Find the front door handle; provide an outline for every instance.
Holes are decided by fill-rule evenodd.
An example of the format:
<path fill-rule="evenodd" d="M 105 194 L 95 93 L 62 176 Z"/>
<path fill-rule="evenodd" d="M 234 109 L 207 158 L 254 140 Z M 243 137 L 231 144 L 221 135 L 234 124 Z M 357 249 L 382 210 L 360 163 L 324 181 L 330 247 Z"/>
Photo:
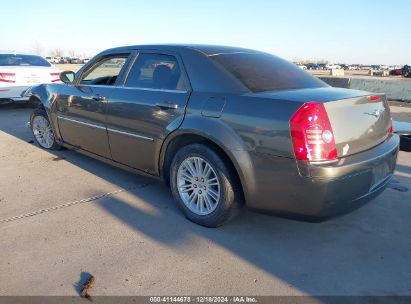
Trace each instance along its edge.
<path fill-rule="evenodd" d="M 178 107 L 178 105 L 173 103 L 167 102 L 157 102 L 155 105 L 160 108 L 163 109 L 177 109 Z"/>
<path fill-rule="evenodd" d="M 96 95 L 91 98 L 96 101 L 105 102 L 107 101 L 106 97 L 105 97 L 101 95 Z"/>

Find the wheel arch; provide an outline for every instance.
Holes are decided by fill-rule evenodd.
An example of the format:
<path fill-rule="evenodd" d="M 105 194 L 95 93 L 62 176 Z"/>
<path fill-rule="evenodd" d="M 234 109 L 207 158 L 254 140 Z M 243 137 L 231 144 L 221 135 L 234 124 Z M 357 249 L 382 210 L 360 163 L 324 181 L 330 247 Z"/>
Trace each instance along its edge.
<path fill-rule="evenodd" d="M 24 94 L 31 97 L 29 97 L 29 102 L 36 102 L 40 105 L 38 106 L 43 106 L 48 112 L 51 104 L 50 95 L 47 89 L 47 85 L 45 84 L 41 84 L 43 85 L 39 85 L 31 87 L 26 90 Z"/>
<path fill-rule="evenodd" d="M 204 144 L 210 147 L 220 155 L 231 168 L 240 185 L 246 202 L 247 202 L 251 192 L 253 192 L 255 179 L 254 178 L 254 172 L 250 156 L 248 151 L 244 149 L 231 149 L 226 145 L 222 139 L 197 129 L 178 129 L 168 136 L 162 146 L 159 159 L 159 170 L 161 179 L 167 184 L 169 184 L 169 177 L 171 164 L 173 157 L 177 151 L 188 144 L 199 143 Z M 224 137 L 223 134 L 225 132 L 220 132 L 220 137 Z"/>
<path fill-rule="evenodd" d="M 43 103 L 39 98 L 38 96 L 34 95 L 33 95 L 29 97 L 29 103 L 36 106 L 36 108 L 40 108 L 46 110 L 46 109 Z"/>
<path fill-rule="evenodd" d="M 49 92 L 49 88 L 47 84 L 40 85 L 34 86 L 26 90 L 25 93 L 29 98 L 29 102 L 37 105 L 37 109 L 43 109 L 46 113 L 51 124 L 55 136 L 57 141 L 61 141 L 61 137 L 58 126 L 57 118 L 54 112 L 53 116 L 53 109 L 56 109 L 53 106 L 56 95 Z"/>

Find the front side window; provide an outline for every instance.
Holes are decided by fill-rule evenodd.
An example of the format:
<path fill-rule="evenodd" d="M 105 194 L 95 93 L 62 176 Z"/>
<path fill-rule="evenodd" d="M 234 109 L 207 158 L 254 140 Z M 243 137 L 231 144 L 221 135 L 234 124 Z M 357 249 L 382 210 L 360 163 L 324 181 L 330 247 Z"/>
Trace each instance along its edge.
<path fill-rule="evenodd" d="M 176 57 L 170 55 L 147 53 L 141 53 L 138 57 L 130 72 L 126 81 L 125 86 L 129 87 L 154 89 L 177 90 L 185 91 L 186 90 L 181 70 Z"/>
<path fill-rule="evenodd" d="M 88 71 L 83 75 L 80 81 L 81 84 L 96 85 L 114 85 L 119 74 L 125 63 L 127 59 L 128 55 L 118 55 L 116 56 L 108 57 L 98 62 Z"/>

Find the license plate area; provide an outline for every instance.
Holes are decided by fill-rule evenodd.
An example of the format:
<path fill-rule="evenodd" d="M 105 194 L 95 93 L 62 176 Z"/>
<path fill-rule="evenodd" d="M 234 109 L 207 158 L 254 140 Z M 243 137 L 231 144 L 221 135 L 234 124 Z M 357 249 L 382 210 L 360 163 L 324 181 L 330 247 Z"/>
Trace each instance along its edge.
<path fill-rule="evenodd" d="M 36 83 L 36 84 L 41 82 L 42 81 L 38 78 L 28 78 L 27 81 L 27 83 L 33 83 L 31 84 L 35 83 Z"/>

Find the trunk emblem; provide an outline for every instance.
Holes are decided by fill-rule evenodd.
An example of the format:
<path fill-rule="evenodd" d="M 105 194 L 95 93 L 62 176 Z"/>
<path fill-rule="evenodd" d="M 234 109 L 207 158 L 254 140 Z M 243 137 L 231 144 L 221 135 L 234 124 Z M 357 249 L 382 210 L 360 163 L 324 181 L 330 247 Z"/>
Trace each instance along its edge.
<path fill-rule="evenodd" d="M 384 109 L 376 109 L 374 110 L 369 112 L 365 112 L 364 114 L 373 116 L 377 118 L 379 118 L 379 117 L 384 111 Z"/>

